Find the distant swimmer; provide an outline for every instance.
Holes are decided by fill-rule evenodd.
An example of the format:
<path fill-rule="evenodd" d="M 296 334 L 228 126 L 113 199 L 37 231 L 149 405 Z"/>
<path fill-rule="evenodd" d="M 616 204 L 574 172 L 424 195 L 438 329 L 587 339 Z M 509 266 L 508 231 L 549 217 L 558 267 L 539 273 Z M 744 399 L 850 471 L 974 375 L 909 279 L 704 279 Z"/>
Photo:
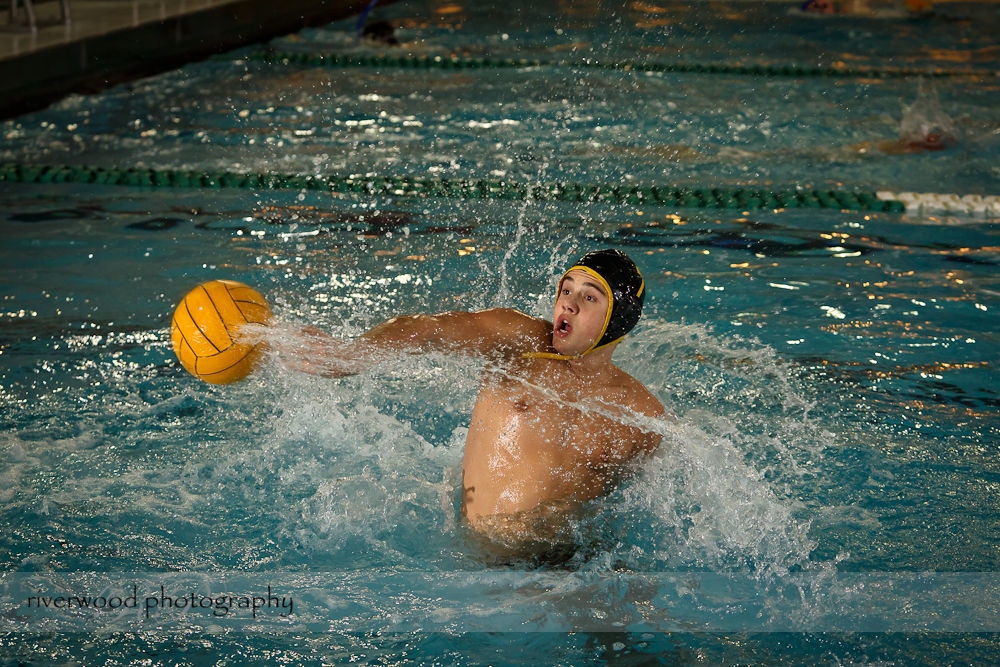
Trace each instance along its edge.
<path fill-rule="evenodd" d="M 388 21 L 382 20 L 376 20 L 365 25 L 361 33 L 362 37 L 373 42 L 394 46 L 398 46 L 399 42 L 394 32 L 394 27 Z"/>
<path fill-rule="evenodd" d="M 800 6 L 800 10 L 807 13 L 875 18 L 902 18 L 931 13 L 934 5 L 930 0 L 807 0 Z"/>
<path fill-rule="evenodd" d="M 487 361 L 468 429 L 463 460 L 462 516 L 472 536 L 487 547 L 487 553 L 507 559 L 569 557 L 575 549 L 572 520 L 587 502 L 611 492 L 639 460 L 655 452 L 662 437 L 644 425 L 665 416 L 662 404 L 643 384 L 613 364 L 612 355 L 619 342 L 639 321 L 645 297 L 645 282 L 634 262 L 620 250 L 606 249 L 585 254 L 560 277 L 552 322 L 509 309 L 398 316 L 376 326 L 349 343 L 314 331 L 308 354 L 297 354 L 283 361 L 291 368 L 328 377 L 348 376 L 362 371 L 389 352 L 415 353 L 435 351 L 478 356 Z"/>
<path fill-rule="evenodd" d="M 900 125 L 899 142 L 918 150 L 942 150 L 958 144 L 956 128 L 951 118 L 942 108 L 936 90 L 930 85 L 921 80 L 919 84 L 917 97 L 913 104 L 905 108 Z"/>
<path fill-rule="evenodd" d="M 906 141 L 902 140 L 888 140 L 859 142 L 846 147 L 846 154 L 854 153 L 863 155 L 878 152 L 888 155 L 901 155 L 922 153 L 926 151 L 939 151 L 948 148 L 951 144 L 944 142 L 942 138 L 933 134 L 921 141 L 915 140 Z"/>
<path fill-rule="evenodd" d="M 954 139 L 949 135 L 939 131 L 932 130 L 916 138 L 912 138 L 906 139 L 907 145 L 916 149 L 936 151 L 945 149 L 954 144 Z"/>
<path fill-rule="evenodd" d="M 802 11 L 823 14 L 832 14 L 836 12 L 836 8 L 832 0 L 807 0 L 801 7 Z"/>

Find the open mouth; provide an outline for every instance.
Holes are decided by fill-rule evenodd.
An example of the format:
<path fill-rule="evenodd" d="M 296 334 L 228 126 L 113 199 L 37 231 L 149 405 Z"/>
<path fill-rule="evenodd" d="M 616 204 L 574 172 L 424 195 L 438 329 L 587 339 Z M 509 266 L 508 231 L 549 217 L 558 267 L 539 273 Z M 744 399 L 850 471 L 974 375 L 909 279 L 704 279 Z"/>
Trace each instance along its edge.
<path fill-rule="evenodd" d="M 556 324 L 555 329 L 556 332 L 561 335 L 568 335 L 572 330 L 572 325 L 564 318 L 559 318 Z"/>

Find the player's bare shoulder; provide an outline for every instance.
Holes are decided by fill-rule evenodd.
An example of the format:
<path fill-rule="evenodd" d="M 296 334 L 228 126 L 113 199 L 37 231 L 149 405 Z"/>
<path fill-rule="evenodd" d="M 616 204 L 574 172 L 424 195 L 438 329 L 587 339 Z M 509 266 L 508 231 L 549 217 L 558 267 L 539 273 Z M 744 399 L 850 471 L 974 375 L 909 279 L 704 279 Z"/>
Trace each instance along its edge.
<path fill-rule="evenodd" d="M 530 351 L 538 349 L 540 345 L 544 346 L 551 338 L 552 332 L 552 325 L 547 321 L 510 308 L 494 308 L 476 312 L 475 315 L 483 329 L 493 332 L 497 338 L 499 344 L 509 352 Z"/>
<path fill-rule="evenodd" d="M 613 392 L 616 396 L 616 403 L 632 411 L 651 417 L 662 417 L 665 413 L 663 405 L 648 389 L 644 384 L 626 372 L 616 367 L 614 378 Z"/>
<path fill-rule="evenodd" d="M 494 326 L 505 329 L 512 328 L 518 329 L 525 327 L 538 330 L 544 330 L 545 326 L 552 327 L 546 321 L 512 308 L 491 308 L 475 312 L 476 315 L 485 321 L 489 321 Z"/>
<path fill-rule="evenodd" d="M 663 405 L 649 390 L 645 385 L 621 369 L 617 369 L 620 374 L 617 379 L 621 391 L 619 404 L 627 410 L 640 415 L 657 419 L 662 419 L 667 415 Z M 632 422 L 627 427 L 632 434 L 631 439 L 633 446 L 630 455 L 651 454 L 659 447 L 662 439 L 661 435 L 653 430 L 647 430 L 642 424 Z"/>

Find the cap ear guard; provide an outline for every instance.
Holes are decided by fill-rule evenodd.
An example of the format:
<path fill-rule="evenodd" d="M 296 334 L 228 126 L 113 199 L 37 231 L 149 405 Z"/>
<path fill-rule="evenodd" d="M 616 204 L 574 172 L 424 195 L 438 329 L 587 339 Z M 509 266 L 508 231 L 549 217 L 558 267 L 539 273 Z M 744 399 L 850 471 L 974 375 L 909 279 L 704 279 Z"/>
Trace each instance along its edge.
<path fill-rule="evenodd" d="M 609 295 L 612 302 L 611 312 L 605 329 L 592 350 L 615 342 L 632 330 L 640 318 L 644 297 L 644 280 L 635 263 L 624 253 L 616 249 L 605 249 L 585 254 L 577 263 L 600 275 L 611 291 Z"/>
<path fill-rule="evenodd" d="M 640 281 L 639 286 L 634 295 L 627 293 L 626 289 L 615 289 L 613 296 L 614 303 L 609 325 L 595 348 L 617 341 L 631 331 L 639 321 L 644 301 L 644 282 L 636 269 Z"/>
<path fill-rule="evenodd" d="M 641 295 L 636 297 L 622 295 L 622 298 L 615 298 L 615 306 L 611 323 L 606 334 L 607 335 L 618 333 L 619 337 L 627 334 L 633 329 L 640 319 L 644 300 Z"/>

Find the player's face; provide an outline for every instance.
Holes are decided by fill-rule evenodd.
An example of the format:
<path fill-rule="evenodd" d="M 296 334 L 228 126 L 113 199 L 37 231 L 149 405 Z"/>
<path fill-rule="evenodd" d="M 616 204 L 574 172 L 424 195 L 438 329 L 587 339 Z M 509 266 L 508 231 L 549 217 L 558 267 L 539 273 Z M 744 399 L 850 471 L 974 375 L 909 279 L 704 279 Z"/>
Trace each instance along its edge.
<path fill-rule="evenodd" d="M 581 270 L 572 270 L 564 277 L 555 305 L 553 317 L 553 346 L 560 354 L 577 355 L 586 351 L 596 342 L 604 329 L 610 302 L 610 298 L 605 289 L 593 275 Z"/>

